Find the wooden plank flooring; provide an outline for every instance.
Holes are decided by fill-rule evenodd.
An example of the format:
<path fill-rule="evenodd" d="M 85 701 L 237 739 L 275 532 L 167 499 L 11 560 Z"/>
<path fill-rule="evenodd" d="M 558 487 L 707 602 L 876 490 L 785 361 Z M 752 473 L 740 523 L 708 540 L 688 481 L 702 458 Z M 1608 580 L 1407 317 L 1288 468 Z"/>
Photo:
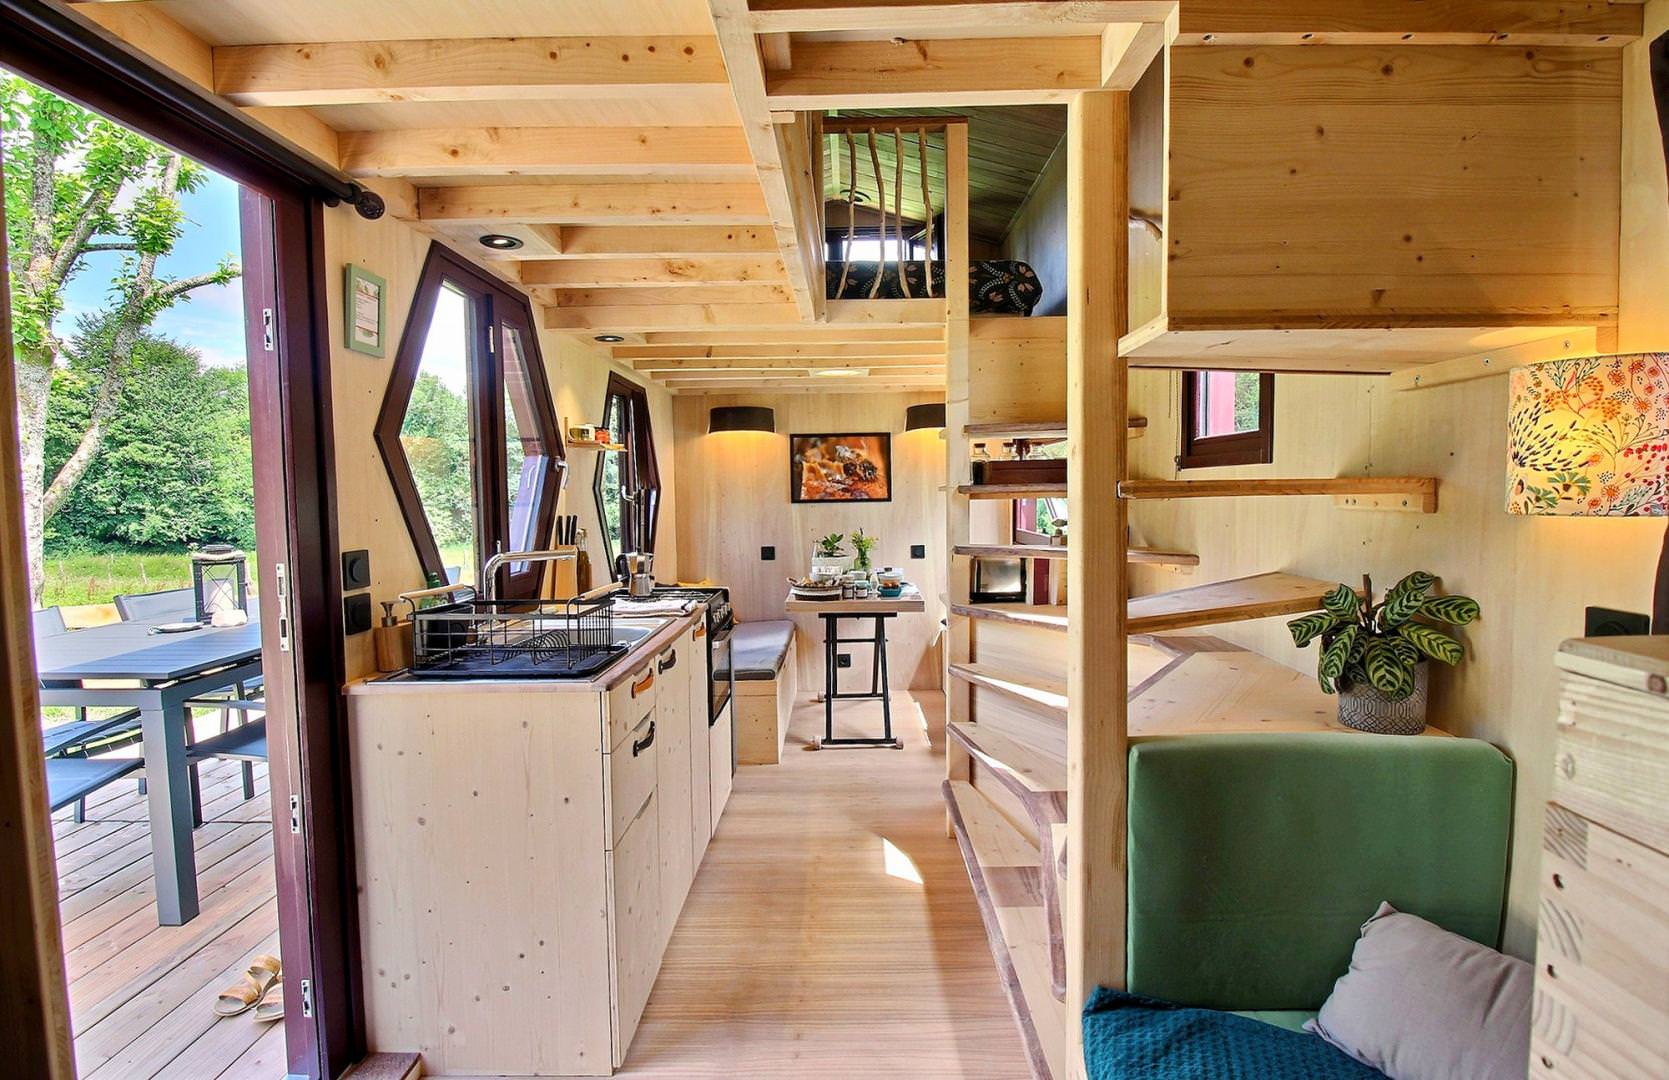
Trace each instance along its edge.
<path fill-rule="evenodd" d="M 806 750 L 822 723 L 821 706 L 806 701 L 797 710 L 782 765 L 745 767 L 682 915 L 622 1076 L 635 1077 L 920 1077 L 1013 1080 L 1029 1072 L 955 840 L 944 835 L 942 695 L 919 692 L 894 696 L 894 722 L 906 749 Z M 163 1077 L 184 1080 L 277 1080 L 285 1074 L 281 1028 L 212 1016 L 213 998 L 261 952 L 278 952 L 266 772 L 258 767 L 257 799 L 244 802 L 236 763 L 218 762 L 204 769 L 205 826 L 195 832 L 203 913 L 185 927 L 157 927 L 144 804 L 131 782 L 118 782 L 97 795 L 84 825 L 74 825 L 67 809 L 54 818 L 79 1073 L 83 1080 Z M 838 733 L 880 728 L 879 704 L 842 704 Z"/>
<path fill-rule="evenodd" d="M 805 702 L 796 711 L 781 765 L 742 767 L 734 794 L 690 894 L 621 1076 L 699 1078 L 862 1077 L 1013 1080 L 1030 1074 L 956 842 L 945 831 L 942 694 L 894 694 L 894 725 L 906 749 L 805 749 L 822 727 L 822 706 Z M 836 734 L 880 732 L 879 703 L 842 703 Z M 896 851 L 889 874 L 886 844 Z"/>
<path fill-rule="evenodd" d="M 158 927 L 145 801 L 131 781 L 113 783 L 90 799 L 85 824 L 76 825 L 68 808 L 54 815 L 60 909 L 80 1080 L 125 1080 L 156 1077 L 239 1080 L 276 1080 L 285 1075 L 282 1024 L 258 1025 L 248 1016 L 219 1020 L 211 1010 L 219 989 L 235 981 L 257 954 L 278 952 L 270 812 L 265 766 L 256 766 L 256 798 L 244 800 L 238 763 L 214 761 L 201 770 L 205 824 L 194 832 L 202 913 L 184 927 Z"/>

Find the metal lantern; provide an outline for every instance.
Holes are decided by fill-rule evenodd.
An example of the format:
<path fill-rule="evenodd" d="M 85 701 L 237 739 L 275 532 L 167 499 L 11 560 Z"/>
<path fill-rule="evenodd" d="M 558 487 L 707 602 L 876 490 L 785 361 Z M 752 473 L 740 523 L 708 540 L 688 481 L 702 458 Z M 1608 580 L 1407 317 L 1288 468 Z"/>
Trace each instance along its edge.
<path fill-rule="evenodd" d="M 192 552 L 191 558 L 196 620 L 201 623 L 209 623 L 216 612 L 235 610 L 247 611 L 246 557 L 244 552 L 228 544 L 211 544 Z"/>

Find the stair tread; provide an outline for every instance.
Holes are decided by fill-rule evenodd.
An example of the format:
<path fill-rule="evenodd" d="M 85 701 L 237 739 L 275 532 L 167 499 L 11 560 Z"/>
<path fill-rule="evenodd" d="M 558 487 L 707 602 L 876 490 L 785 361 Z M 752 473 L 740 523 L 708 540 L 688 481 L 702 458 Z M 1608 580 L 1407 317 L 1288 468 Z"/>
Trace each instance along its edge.
<path fill-rule="evenodd" d="M 1318 611 L 1322 597 L 1336 587 L 1335 583 L 1285 573 L 1275 572 L 1215 582 L 1138 597 L 1128 601 L 1127 634 L 1134 635 Z M 1068 629 L 1066 606 L 1016 603 L 951 604 L 951 613 L 971 618 L 996 620 L 1062 632 Z"/>
<path fill-rule="evenodd" d="M 960 556 L 981 557 L 1016 557 L 1040 559 L 1067 559 L 1069 549 L 1066 545 L 1007 544 L 969 544 L 954 546 L 953 553 Z M 1143 547 L 1127 548 L 1127 562 L 1134 564 L 1177 566 L 1197 566 L 1199 562 L 1198 554 Z"/>
<path fill-rule="evenodd" d="M 1054 716 L 1064 722 L 1067 714 L 1066 688 L 1064 684 L 1036 675 L 1019 676 L 1000 666 L 975 663 L 952 664 L 949 669 L 952 676 L 975 685 L 1021 700 Z"/>
<path fill-rule="evenodd" d="M 1045 749 L 1026 743 L 978 723 L 954 722 L 947 726 L 951 735 L 994 770 L 1002 771 L 1020 787 L 1015 793 L 1023 797 L 1056 795 L 1066 790 L 1066 762 Z"/>

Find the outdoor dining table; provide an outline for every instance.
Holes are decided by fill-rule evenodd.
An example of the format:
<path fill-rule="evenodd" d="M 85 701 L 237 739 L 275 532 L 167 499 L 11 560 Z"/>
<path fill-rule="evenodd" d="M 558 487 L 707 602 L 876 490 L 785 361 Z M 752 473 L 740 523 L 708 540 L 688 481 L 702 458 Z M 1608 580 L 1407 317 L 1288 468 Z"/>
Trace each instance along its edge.
<path fill-rule="evenodd" d="M 183 633 L 153 633 L 159 626 L 177 621 L 178 617 L 120 622 L 39 638 L 35 644 L 42 705 L 139 709 L 158 915 L 161 925 L 183 925 L 199 913 L 193 833 L 193 814 L 187 756 L 188 701 L 249 682 L 261 674 L 261 635 L 257 614 L 252 611 L 249 623 L 238 627 L 207 627 Z M 110 686 L 111 680 L 131 685 Z"/>

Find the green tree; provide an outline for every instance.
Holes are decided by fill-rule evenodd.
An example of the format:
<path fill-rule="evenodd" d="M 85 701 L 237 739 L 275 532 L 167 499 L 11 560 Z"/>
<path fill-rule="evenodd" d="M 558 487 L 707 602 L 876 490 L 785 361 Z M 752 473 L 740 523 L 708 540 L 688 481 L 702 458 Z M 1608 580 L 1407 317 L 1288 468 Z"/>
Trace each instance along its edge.
<path fill-rule="evenodd" d="M 94 464 L 48 526 L 49 539 L 71 547 L 94 540 L 150 547 L 194 542 L 229 541 L 249 547 L 253 544 L 253 487 L 247 380 L 242 370 L 205 367 L 196 351 L 152 335 L 141 335 L 134 346 L 132 364 Z M 98 358 L 107 352 L 108 330 L 84 319 L 53 384 L 45 454 L 48 471 L 56 469 L 78 444 L 100 382 Z"/>
<path fill-rule="evenodd" d="M 202 186 L 205 170 L 144 138 L 16 77 L 0 77 L 0 130 L 5 154 L 4 187 L 9 250 L 26 530 L 32 595 L 40 597 L 45 524 L 67 501 L 98 452 L 122 394 L 141 332 L 163 311 L 200 287 L 234 280 L 240 270 L 230 257 L 208 272 L 177 278 L 157 275 L 158 260 L 174 249 L 186 223 L 179 197 Z M 97 251 L 123 252 L 121 267 L 110 286 L 109 352 L 98 359 L 83 429 L 53 474 L 46 473 L 45 449 L 50 391 L 66 347 L 53 326 L 62 309 L 64 288 L 83 267 L 84 256 Z"/>
<path fill-rule="evenodd" d="M 421 372 L 415 381 L 409 405 L 402 423 L 400 436 L 425 513 L 438 547 L 474 543 L 474 507 L 470 450 L 470 418 L 466 401 L 433 373 Z"/>

